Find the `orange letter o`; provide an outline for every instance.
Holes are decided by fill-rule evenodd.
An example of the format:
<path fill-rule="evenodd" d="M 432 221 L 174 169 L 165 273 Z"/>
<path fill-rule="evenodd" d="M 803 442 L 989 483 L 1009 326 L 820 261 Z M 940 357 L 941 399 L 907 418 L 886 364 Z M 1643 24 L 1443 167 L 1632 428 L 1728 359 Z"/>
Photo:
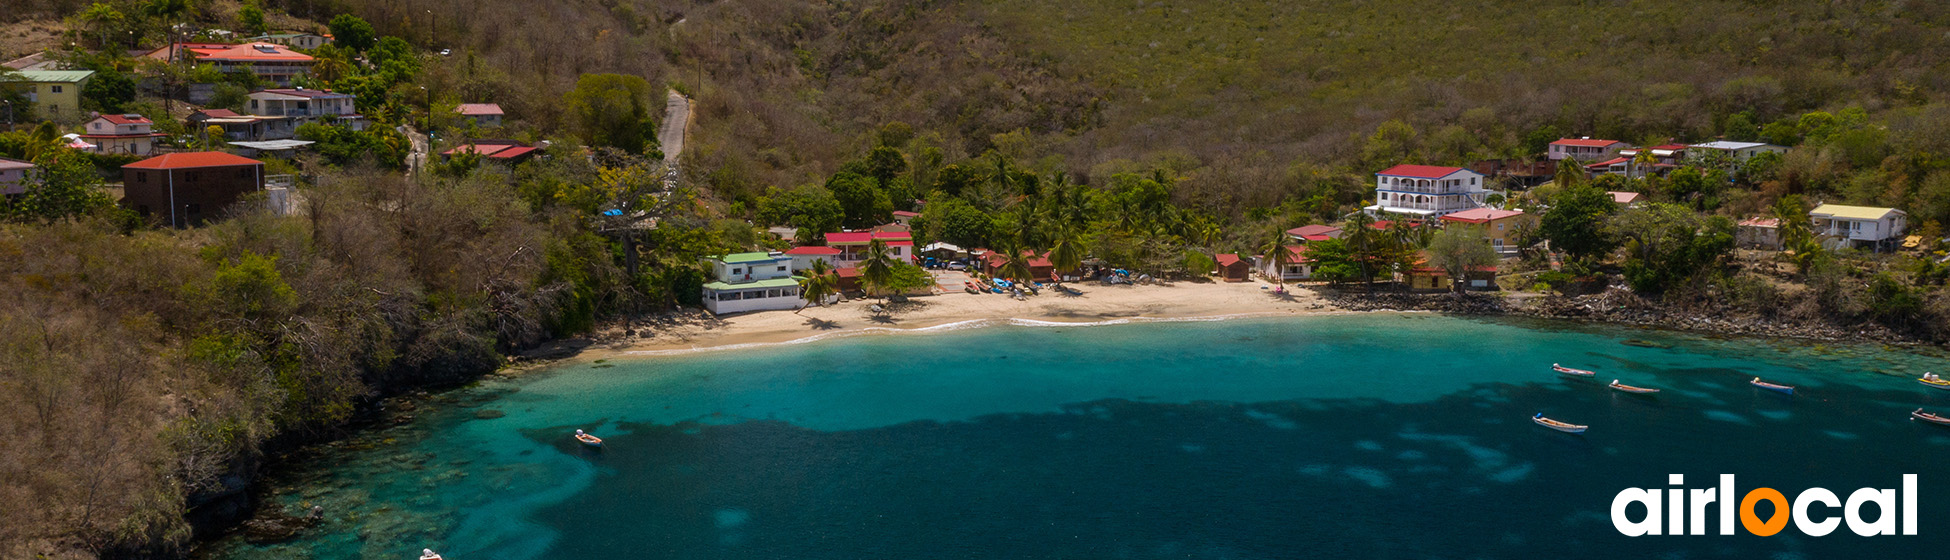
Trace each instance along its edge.
<path fill-rule="evenodd" d="M 1755 535 L 1764 537 L 1774 535 L 1784 529 L 1789 520 L 1789 505 L 1784 495 L 1774 489 L 1763 487 L 1749 492 L 1742 500 L 1739 511 L 1741 523 L 1744 528 Z M 1763 524 L 1756 515 L 1754 507 L 1757 502 L 1763 500 L 1773 502 L 1775 510 L 1771 518 Z"/>

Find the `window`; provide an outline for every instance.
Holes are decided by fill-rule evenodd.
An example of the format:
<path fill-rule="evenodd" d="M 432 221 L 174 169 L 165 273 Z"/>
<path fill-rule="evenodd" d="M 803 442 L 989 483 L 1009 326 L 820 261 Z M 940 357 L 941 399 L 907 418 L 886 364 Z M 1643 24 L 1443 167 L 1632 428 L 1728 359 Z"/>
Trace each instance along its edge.
<path fill-rule="evenodd" d="M 238 169 L 238 177 L 247 179 L 252 177 L 252 168 L 246 167 L 242 167 Z"/>
<path fill-rule="evenodd" d="M 775 288 L 767 290 L 766 297 L 780 297 L 780 290 Z"/>
<path fill-rule="evenodd" d="M 92 123 L 93 130 L 94 129 L 98 131 L 101 129 L 101 123 L 99 121 Z"/>
<path fill-rule="evenodd" d="M 743 268 L 733 268 L 731 271 L 732 274 L 735 275 L 743 274 Z"/>
<path fill-rule="evenodd" d="M 783 272 L 787 271 L 787 266 L 778 266 L 776 271 Z"/>
<path fill-rule="evenodd" d="M 63 86 L 59 85 L 52 85 L 49 92 L 58 94 L 59 93 L 63 93 Z"/>
<path fill-rule="evenodd" d="M 140 183 L 141 182 L 148 182 L 146 172 L 136 172 L 136 181 Z"/>
<path fill-rule="evenodd" d="M 736 301 L 740 299 L 740 292 L 727 292 L 720 294 L 719 301 Z"/>

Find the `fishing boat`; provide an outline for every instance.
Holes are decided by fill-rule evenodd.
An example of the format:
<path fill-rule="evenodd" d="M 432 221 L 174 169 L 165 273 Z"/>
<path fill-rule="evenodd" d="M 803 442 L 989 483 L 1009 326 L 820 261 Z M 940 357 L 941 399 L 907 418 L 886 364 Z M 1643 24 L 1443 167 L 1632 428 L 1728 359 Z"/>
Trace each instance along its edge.
<path fill-rule="evenodd" d="M 1554 363 L 1551 368 L 1560 374 L 1583 377 L 1591 377 L 1595 376 L 1595 372 L 1591 371 L 1565 367 L 1558 364 Z"/>
<path fill-rule="evenodd" d="M 1588 426 L 1571 424 L 1547 418 L 1540 413 L 1533 417 L 1533 422 L 1539 425 L 1555 430 L 1566 433 L 1577 434 L 1583 434 Z"/>
<path fill-rule="evenodd" d="M 1950 417 L 1946 417 L 1933 413 L 1928 413 L 1919 408 L 1911 413 L 1912 419 L 1921 420 L 1941 425 L 1950 425 Z"/>
<path fill-rule="evenodd" d="M 1950 390 L 1950 381 L 1947 381 L 1931 373 L 1926 373 L 1923 377 L 1919 378 L 1918 382 L 1934 388 L 1941 389 Z"/>
<path fill-rule="evenodd" d="M 423 549 L 423 553 L 419 560 L 443 560 L 441 556 L 430 549 Z"/>
<path fill-rule="evenodd" d="M 1758 388 L 1764 389 L 1777 392 L 1788 395 L 1793 395 L 1795 387 L 1765 382 L 1757 377 L 1750 381 L 1750 384 Z"/>
<path fill-rule="evenodd" d="M 972 282 L 964 282 L 964 287 L 965 291 L 971 294 L 979 294 L 980 292 L 975 286 Z"/>
<path fill-rule="evenodd" d="M 1621 392 L 1633 394 L 1646 394 L 1659 393 L 1659 389 L 1636 387 L 1622 384 L 1616 379 L 1609 384 L 1610 388 Z"/>
<path fill-rule="evenodd" d="M 576 430 L 575 439 L 584 445 L 590 447 L 595 447 L 600 448 L 603 444 L 603 440 L 595 436 L 586 433 L 581 429 Z"/>

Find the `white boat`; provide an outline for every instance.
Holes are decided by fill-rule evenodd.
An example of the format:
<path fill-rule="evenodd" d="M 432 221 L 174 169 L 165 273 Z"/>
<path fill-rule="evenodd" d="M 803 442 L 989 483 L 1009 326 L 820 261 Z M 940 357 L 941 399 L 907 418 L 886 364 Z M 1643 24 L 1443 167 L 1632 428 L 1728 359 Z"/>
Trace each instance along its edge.
<path fill-rule="evenodd" d="M 589 447 L 602 447 L 603 443 L 602 439 L 586 433 L 582 430 L 578 429 L 574 437 L 582 444 Z"/>
<path fill-rule="evenodd" d="M 442 556 L 429 549 L 423 549 L 423 553 L 419 560 L 443 560 Z"/>
<path fill-rule="evenodd" d="M 1757 377 L 1750 381 L 1750 384 L 1758 388 L 1773 391 L 1787 395 L 1794 395 L 1795 387 L 1761 381 L 1763 380 Z"/>
<path fill-rule="evenodd" d="M 1551 367 L 1555 371 L 1561 374 L 1582 377 L 1594 377 L 1596 372 L 1566 367 L 1553 363 Z"/>
<path fill-rule="evenodd" d="M 1533 417 L 1533 422 L 1542 426 L 1565 433 L 1578 434 L 1584 433 L 1588 426 L 1571 424 L 1547 418 L 1540 413 Z"/>
<path fill-rule="evenodd" d="M 1911 413 L 1913 419 L 1921 420 L 1941 425 L 1950 425 L 1950 419 L 1938 414 L 1924 412 L 1921 408 Z"/>
<path fill-rule="evenodd" d="M 1633 394 L 1646 394 L 1659 393 L 1659 389 L 1636 387 L 1622 384 L 1616 379 L 1609 384 L 1610 388 L 1621 392 Z"/>

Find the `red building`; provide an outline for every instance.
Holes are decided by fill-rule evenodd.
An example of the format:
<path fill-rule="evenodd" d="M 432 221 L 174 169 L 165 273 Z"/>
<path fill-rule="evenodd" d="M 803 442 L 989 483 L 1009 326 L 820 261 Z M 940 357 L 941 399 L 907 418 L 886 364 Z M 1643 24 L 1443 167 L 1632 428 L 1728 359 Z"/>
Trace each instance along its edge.
<path fill-rule="evenodd" d="M 259 161 L 221 152 L 189 152 L 162 155 L 123 166 L 124 194 L 122 204 L 148 219 L 175 227 L 185 227 L 208 221 L 239 201 L 246 194 L 263 190 L 264 182 L 263 164 Z"/>
<path fill-rule="evenodd" d="M 1217 265 L 1217 274 L 1220 279 L 1227 282 L 1243 282 L 1249 280 L 1251 269 L 1251 264 L 1236 254 L 1218 254 L 1215 258 Z"/>

